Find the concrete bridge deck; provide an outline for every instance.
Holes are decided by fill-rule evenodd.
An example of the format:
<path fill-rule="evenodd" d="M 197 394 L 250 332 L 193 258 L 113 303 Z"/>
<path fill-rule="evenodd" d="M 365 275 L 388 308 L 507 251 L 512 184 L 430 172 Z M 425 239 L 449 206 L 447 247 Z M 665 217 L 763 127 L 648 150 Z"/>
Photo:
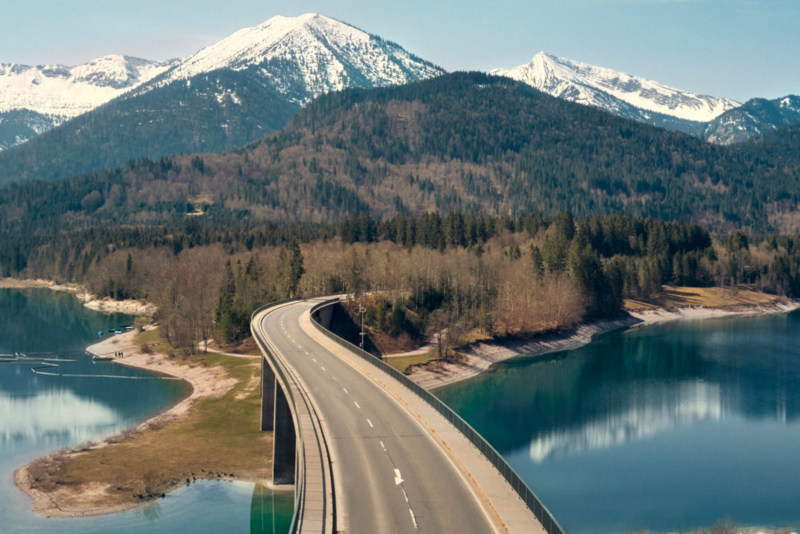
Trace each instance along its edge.
<path fill-rule="evenodd" d="M 468 439 L 428 403 L 396 379 L 326 335 L 312 321 L 310 310 L 328 298 L 280 305 L 255 314 L 251 326 L 260 344 L 270 352 L 265 362 L 278 367 L 278 388 L 289 387 L 288 402 L 281 406 L 281 392 L 275 392 L 275 405 L 269 406 L 270 391 L 265 390 L 266 408 L 275 410 L 276 463 L 284 463 L 283 472 L 276 464 L 276 477 L 284 476 L 287 462 L 298 476 L 297 531 L 370 533 L 399 532 L 475 533 L 504 532 L 538 533 L 546 531 L 523 500 L 496 467 Z M 286 420 L 300 426 L 300 443 L 287 438 Z M 295 462 L 284 456 L 288 447 L 296 450 Z M 558 531 L 551 522 L 549 532 Z"/>

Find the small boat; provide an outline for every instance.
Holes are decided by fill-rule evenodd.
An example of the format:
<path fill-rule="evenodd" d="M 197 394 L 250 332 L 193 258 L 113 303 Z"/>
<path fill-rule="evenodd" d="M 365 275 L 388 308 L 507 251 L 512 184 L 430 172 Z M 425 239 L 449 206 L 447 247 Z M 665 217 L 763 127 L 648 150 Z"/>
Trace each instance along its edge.
<path fill-rule="evenodd" d="M 95 361 L 111 361 L 115 358 L 109 356 L 105 356 L 93 355 L 92 358 Z"/>

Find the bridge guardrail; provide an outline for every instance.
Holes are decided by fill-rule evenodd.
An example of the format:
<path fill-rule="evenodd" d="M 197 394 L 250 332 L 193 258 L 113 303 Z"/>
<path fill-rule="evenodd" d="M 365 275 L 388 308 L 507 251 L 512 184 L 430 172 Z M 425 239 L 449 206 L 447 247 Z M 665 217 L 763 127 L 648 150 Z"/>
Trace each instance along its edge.
<path fill-rule="evenodd" d="M 296 474 L 295 481 L 295 503 L 292 521 L 289 532 L 291 534 L 297 533 L 299 528 L 298 519 L 298 514 L 301 507 L 299 502 L 304 490 L 305 474 L 305 451 L 301 428 L 299 424 L 294 424 L 297 435 L 298 459 L 297 465 L 300 472 Z M 284 373 L 282 367 L 266 343 L 252 326 L 250 327 L 254 338 L 265 356 L 271 359 L 274 363 L 273 367 L 283 384 L 288 387 L 284 388 L 284 393 L 291 403 L 294 415 L 298 413 L 297 404 L 289 384 L 288 378 Z M 257 315 L 270 308 L 291 302 L 297 301 L 299 299 L 286 299 L 270 303 L 257 309 L 251 316 L 251 325 Z"/>
<path fill-rule="evenodd" d="M 341 302 L 338 298 L 320 303 L 311 309 L 312 322 L 321 333 L 354 353 L 374 366 L 389 374 L 407 388 L 416 394 L 443 416 L 473 444 L 492 464 L 503 476 L 540 522 L 548 534 L 564 534 L 564 531 L 549 511 L 521 478 L 498 452 L 475 430 L 449 407 L 434 395 L 403 374 L 373 355 L 368 353 L 355 345 L 334 334 L 329 330 L 323 327 L 314 317 L 314 313 L 324 307 Z"/>

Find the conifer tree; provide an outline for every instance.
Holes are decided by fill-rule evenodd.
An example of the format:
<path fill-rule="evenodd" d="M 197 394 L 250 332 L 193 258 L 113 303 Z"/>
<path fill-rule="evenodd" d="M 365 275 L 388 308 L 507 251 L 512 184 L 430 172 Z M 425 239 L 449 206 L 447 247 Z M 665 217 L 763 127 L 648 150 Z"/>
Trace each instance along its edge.
<path fill-rule="evenodd" d="M 540 252 L 539 248 L 534 245 L 530 245 L 530 251 L 531 271 L 536 281 L 541 280 L 544 275 L 544 264 L 541 252 Z"/>
<path fill-rule="evenodd" d="M 288 256 L 286 264 L 285 272 L 286 292 L 288 297 L 293 298 L 296 296 L 301 278 L 305 272 L 303 256 L 298 241 L 294 239 L 288 244 Z"/>
<path fill-rule="evenodd" d="M 229 260 L 224 267 L 217 308 L 215 325 L 220 342 L 229 343 L 236 339 L 237 332 L 234 307 L 234 301 L 236 293 L 236 283 L 232 267 Z"/>

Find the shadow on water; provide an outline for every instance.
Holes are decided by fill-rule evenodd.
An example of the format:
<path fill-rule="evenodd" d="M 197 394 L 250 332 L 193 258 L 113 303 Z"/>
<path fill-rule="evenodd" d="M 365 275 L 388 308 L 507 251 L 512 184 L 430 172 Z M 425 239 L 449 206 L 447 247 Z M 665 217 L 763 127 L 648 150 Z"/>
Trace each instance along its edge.
<path fill-rule="evenodd" d="M 250 529 L 251 534 L 284 534 L 288 532 L 291 525 L 294 504 L 293 500 L 294 494 L 290 492 L 275 492 L 263 485 L 257 484 L 254 488 L 252 499 Z"/>
<path fill-rule="evenodd" d="M 154 501 L 141 509 L 142 516 L 148 521 L 153 523 L 157 522 L 161 518 L 162 512 L 160 503 L 158 501 Z"/>

